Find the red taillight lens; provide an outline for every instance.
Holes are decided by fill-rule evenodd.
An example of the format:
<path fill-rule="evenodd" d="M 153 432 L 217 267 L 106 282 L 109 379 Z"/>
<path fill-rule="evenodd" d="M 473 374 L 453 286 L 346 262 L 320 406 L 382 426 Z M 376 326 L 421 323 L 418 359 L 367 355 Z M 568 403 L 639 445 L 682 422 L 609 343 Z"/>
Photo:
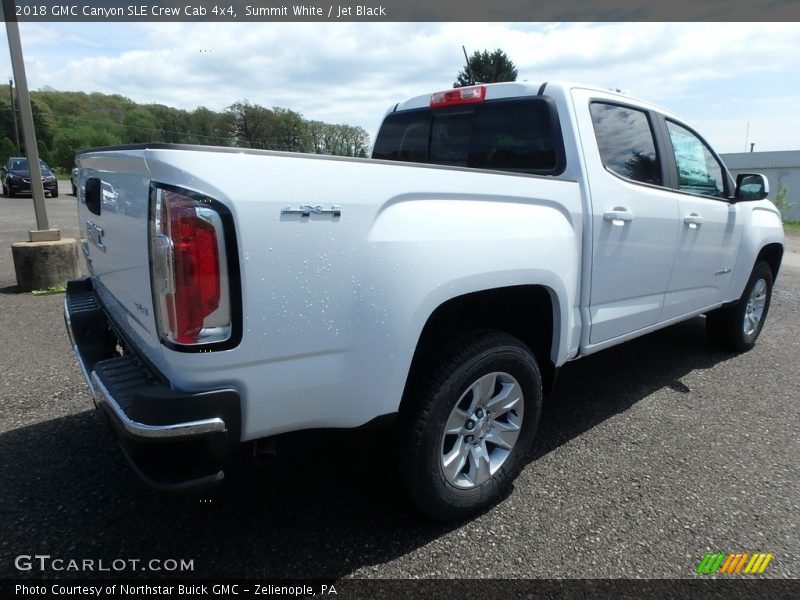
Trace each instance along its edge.
<path fill-rule="evenodd" d="M 431 108 L 473 103 L 484 101 L 486 92 L 486 85 L 464 87 L 435 93 L 431 96 L 430 103 Z"/>
<path fill-rule="evenodd" d="M 203 326 L 204 318 L 218 308 L 220 297 L 220 270 L 218 244 L 213 225 L 197 216 L 193 201 L 179 195 L 167 193 L 165 200 L 170 237 L 173 245 L 175 284 L 174 294 L 167 295 L 167 302 L 173 305 L 174 310 L 170 311 L 170 329 L 175 332 L 177 343 L 195 343 Z"/>
<path fill-rule="evenodd" d="M 151 219 L 151 249 L 152 267 L 151 274 L 158 329 L 162 340 L 183 345 L 191 345 L 223 341 L 231 335 L 231 318 L 223 231 L 220 216 L 211 206 L 210 201 L 156 188 Z"/>

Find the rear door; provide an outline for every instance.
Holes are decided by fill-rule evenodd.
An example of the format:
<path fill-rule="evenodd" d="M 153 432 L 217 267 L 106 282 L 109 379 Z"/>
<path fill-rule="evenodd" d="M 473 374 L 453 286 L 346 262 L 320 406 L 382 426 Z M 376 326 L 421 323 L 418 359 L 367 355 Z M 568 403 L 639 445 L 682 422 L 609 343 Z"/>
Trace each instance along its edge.
<path fill-rule="evenodd" d="M 591 91 L 576 89 L 573 94 L 591 195 L 593 225 L 590 304 L 591 325 L 590 344 L 598 344 L 636 331 L 656 323 L 662 310 L 664 298 L 669 283 L 678 234 L 677 222 L 678 200 L 674 192 L 664 186 L 666 173 L 654 132 L 655 115 L 650 111 L 615 100 L 597 98 Z"/>

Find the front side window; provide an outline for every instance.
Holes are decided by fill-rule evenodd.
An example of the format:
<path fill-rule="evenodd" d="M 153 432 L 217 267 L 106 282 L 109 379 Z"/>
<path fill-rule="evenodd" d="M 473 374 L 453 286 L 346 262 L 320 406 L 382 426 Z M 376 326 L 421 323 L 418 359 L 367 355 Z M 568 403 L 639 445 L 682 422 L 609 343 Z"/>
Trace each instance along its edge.
<path fill-rule="evenodd" d="M 661 167 L 648 115 L 643 111 L 623 106 L 598 102 L 593 102 L 590 106 L 590 110 L 601 158 L 604 166 L 611 171 L 626 178 L 640 182 L 657 185 L 662 185 Z"/>
<path fill-rule="evenodd" d="M 678 188 L 683 191 L 695 194 L 717 197 L 725 197 L 725 189 L 722 169 L 719 163 L 704 143 L 693 133 L 687 129 L 667 119 L 667 125 L 673 149 L 678 172 Z"/>

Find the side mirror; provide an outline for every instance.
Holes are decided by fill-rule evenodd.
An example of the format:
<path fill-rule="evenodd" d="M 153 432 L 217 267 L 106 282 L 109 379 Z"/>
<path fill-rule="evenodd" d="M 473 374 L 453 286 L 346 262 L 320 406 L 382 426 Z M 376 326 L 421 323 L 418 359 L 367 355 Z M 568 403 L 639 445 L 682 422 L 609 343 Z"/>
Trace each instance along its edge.
<path fill-rule="evenodd" d="M 761 200 L 767 198 L 769 191 L 768 181 L 764 175 L 760 174 L 738 174 L 736 180 L 736 187 L 734 197 L 735 201 Z"/>

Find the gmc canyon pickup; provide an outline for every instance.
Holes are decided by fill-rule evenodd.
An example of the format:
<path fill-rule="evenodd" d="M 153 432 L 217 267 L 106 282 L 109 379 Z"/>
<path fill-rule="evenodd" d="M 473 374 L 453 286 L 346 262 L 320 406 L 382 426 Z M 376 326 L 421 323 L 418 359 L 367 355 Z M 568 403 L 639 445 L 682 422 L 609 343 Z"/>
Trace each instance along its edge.
<path fill-rule="evenodd" d="M 399 471 L 413 504 L 432 518 L 458 520 L 500 500 L 521 468 L 536 433 L 543 396 L 562 364 L 689 318 L 704 314 L 710 340 L 733 352 L 752 349 L 764 324 L 783 251 L 783 227 L 762 175 L 739 175 L 736 181 L 696 129 L 665 109 L 619 93 L 568 83 L 477 85 L 415 97 L 387 111 L 368 159 L 159 144 L 94 149 L 79 153 L 78 207 L 89 278 L 69 282 L 65 303 L 66 326 L 95 403 L 108 418 L 136 472 L 160 489 L 189 489 L 222 481 L 226 462 L 243 442 L 266 443 L 285 432 L 318 428 L 352 428 L 386 421 L 394 427 Z"/>

